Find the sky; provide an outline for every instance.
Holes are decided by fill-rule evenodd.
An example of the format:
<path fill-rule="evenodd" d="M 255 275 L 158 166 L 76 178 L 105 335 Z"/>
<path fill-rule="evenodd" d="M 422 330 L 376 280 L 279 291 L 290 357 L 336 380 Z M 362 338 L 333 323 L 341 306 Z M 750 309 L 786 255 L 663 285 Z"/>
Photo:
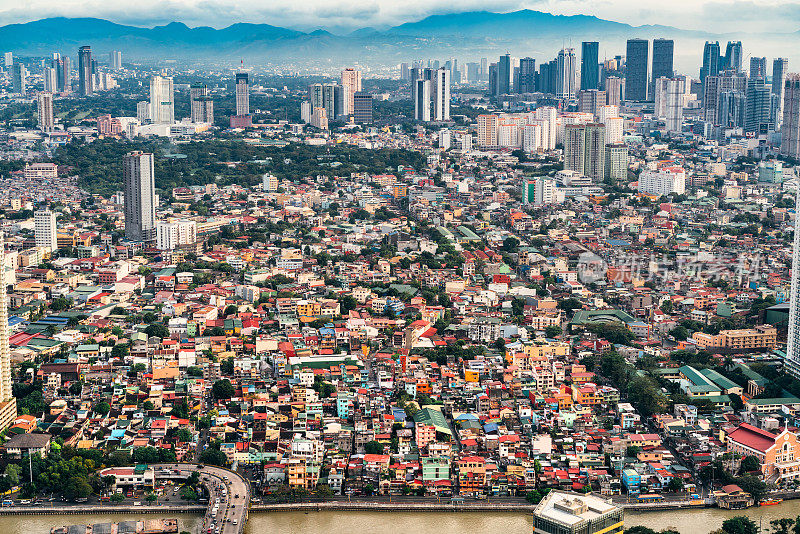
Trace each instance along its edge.
<path fill-rule="evenodd" d="M 584 14 L 634 25 L 657 24 L 722 33 L 747 31 L 756 32 L 792 32 L 800 30 L 800 0 L 504 0 L 461 0 L 457 3 L 450 0 L 294 0 L 125 0 L 29 0 L 22 1 L 0 0 L 0 24 L 23 22 L 52 16 L 95 17 L 138 26 L 153 26 L 179 20 L 191 26 L 207 25 L 219 28 L 237 22 L 254 22 L 305 30 L 324 28 L 337 33 L 364 27 L 382 28 L 417 20 L 433 14 L 444 14 L 456 11 L 484 10 L 503 12 L 526 8 L 566 15 Z"/>

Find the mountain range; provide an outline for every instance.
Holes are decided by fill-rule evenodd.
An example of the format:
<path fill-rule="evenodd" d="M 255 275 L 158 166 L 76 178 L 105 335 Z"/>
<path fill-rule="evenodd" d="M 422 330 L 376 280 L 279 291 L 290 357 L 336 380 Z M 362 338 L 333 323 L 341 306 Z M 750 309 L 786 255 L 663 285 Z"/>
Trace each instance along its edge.
<path fill-rule="evenodd" d="M 366 27 L 346 34 L 334 34 L 324 29 L 307 32 L 266 24 L 239 23 L 223 28 L 191 27 L 179 22 L 148 28 L 125 25 L 94 18 L 49 18 L 25 23 L 0 26 L 0 50 L 10 50 L 20 56 L 41 56 L 56 52 L 74 55 L 80 45 L 91 45 L 99 55 L 112 50 L 122 50 L 126 60 L 159 62 L 163 59 L 235 63 L 241 58 L 252 64 L 302 64 L 334 59 L 339 63 L 388 64 L 428 57 L 457 57 L 462 61 L 495 56 L 506 51 L 516 55 L 530 55 L 540 61 L 549 59 L 563 46 L 579 47 L 582 40 L 601 41 L 601 58 L 624 53 L 624 40 L 634 37 L 646 38 L 663 37 L 676 39 L 676 64 L 680 66 L 683 53 L 697 63 L 705 39 L 741 38 L 767 42 L 770 48 L 789 50 L 796 48 L 799 34 L 724 36 L 666 26 L 635 26 L 584 15 L 564 16 L 529 9 L 505 13 L 478 11 L 429 16 L 421 20 L 381 30 Z"/>

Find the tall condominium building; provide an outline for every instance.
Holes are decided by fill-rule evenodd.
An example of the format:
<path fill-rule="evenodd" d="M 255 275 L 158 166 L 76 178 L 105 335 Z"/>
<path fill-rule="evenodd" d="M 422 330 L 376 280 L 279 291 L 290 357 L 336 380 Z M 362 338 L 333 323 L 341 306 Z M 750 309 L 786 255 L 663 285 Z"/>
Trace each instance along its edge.
<path fill-rule="evenodd" d="M 91 95 L 94 90 L 94 76 L 92 54 L 91 46 L 82 46 L 79 48 L 78 57 L 79 81 L 78 90 L 79 94 L 84 96 Z"/>
<path fill-rule="evenodd" d="M 767 66 L 766 57 L 758 57 L 754 56 L 750 58 L 750 63 L 749 78 L 766 78 L 767 75 L 766 64 Z"/>
<path fill-rule="evenodd" d="M 510 54 L 506 53 L 505 55 L 500 56 L 498 64 L 498 72 L 497 95 L 509 94 L 511 90 L 510 82 L 511 84 L 512 74 L 511 59 Z"/>
<path fill-rule="evenodd" d="M 589 90 L 599 88 L 599 42 L 583 42 L 581 50 L 580 90 Z"/>
<path fill-rule="evenodd" d="M 4 65 L 7 69 L 13 65 L 13 53 L 11 52 L 5 52 L 4 55 Z"/>
<path fill-rule="evenodd" d="M 110 51 L 109 54 L 109 65 L 112 70 L 117 71 L 122 69 L 122 51 Z"/>
<path fill-rule="evenodd" d="M 731 70 L 712 76 L 708 76 L 705 81 L 703 89 L 703 116 L 705 121 L 716 125 L 721 124 L 719 117 L 719 95 L 728 92 L 739 93 L 744 97 L 747 85 L 747 77 L 744 73 Z"/>
<path fill-rule="evenodd" d="M 536 79 L 536 66 L 535 59 L 530 57 L 527 57 L 520 59 L 519 74 L 519 93 L 525 93 L 534 92 L 536 89 L 535 85 Z"/>
<path fill-rule="evenodd" d="M 8 300 L 7 289 L 8 285 L 6 259 L 5 254 L 4 235 L 0 232 L 0 431 L 4 430 L 12 424 L 17 416 L 17 407 L 12 387 L 11 362 L 9 339 L 10 334 L 8 322 Z"/>
<path fill-rule="evenodd" d="M 674 78 L 660 77 L 655 82 L 655 115 L 659 118 L 665 120 L 665 127 L 668 132 L 681 132 L 683 121 L 683 100 L 685 92 L 685 80 L 681 78 Z"/>
<path fill-rule="evenodd" d="M 450 71 L 445 68 L 440 68 L 435 72 L 434 81 L 434 89 L 433 94 L 434 102 L 434 121 L 450 121 Z"/>
<path fill-rule="evenodd" d="M 773 96 L 771 114 L 772 112 L 772 121 L 779 130 L 782 121 L 783 99 L 785 82 L 788 71 L 788 59 L 784 58 L 774 58 L 773 63 L 771 91 Z"/>
<path fill-rule="evenodd" d="M 170 124 L 174 123 L 174 95 L 173 78 L 166 76 L 152 76 L 150 82 L 150 121 L 154 124 Z"/>
<path fill-rule="evenodd" d="M 53 96 L 51 92 L 44 91 L 37 94 L 37 107 L 38 123 L 39 129 L 45 132 L 53 132 L 54 123 Z"/>
<path fill-rule="evenodd" d="M 415 120 L 427 122 L 431 120 L 431 97 L 432 81 L 429 79 L 419 79 L 414 83 L 416 84 L 414 106 L 414 116 Z"/>
<path fill-rule="evenodd" d="M 700 72 L 700 83 L 701 81 L 703 95 L 705 96 L 705 86 L 707 77 L 712 76 L 717 76 L 721 70 L 720 47 L 719 42 L 713 42 L 707 41 L 704 46 L 702 64 Z"/>
<path fill-rule="evenodd" d="M 579 90 L 578 97 L 578 112 L 590 113 L 597 117 L 600 108 L 606 105 L 606 96 L 605 91 L 594 89 Z"/>
<path fill-rule="evenodd" d="M 556 199 L 556 192 L 555 181 L 553 178 L 545 176 L 539 176 L 530 178 L 524 178 L 522 185 L 522 203 L 537 206 L 552 204 Z"/>
<path fill-rule="evenodd" d="M 556 82 L 555 95 L 560 98 L 571 98 L 575 96 L 577 87 L 577 70 L 576 59 L 574 49 L 570 48 L 564 48 L 559 51 L 556 60 Z"/>
<path fill-rule="evenodd" d="M 657 171 L 643 171 L 639 176 L 638 187 L 639 191 L 656 196 L 664 196 L 672 194 L 685 194 L 685 170 L 679 167 L 672 167 L 670 168 L 664 168 Z"/>
<path fill-rule="evenodd" d="M 35 243 L 36 247 L 43 248 L 49 252 L 53 252 L 58 249 L 57 239 L 56 214 L 47 209 L 34 211 L 34 229 Z"/>
<path fill-rule="evenodd" d="M 784 86 L 784 100 L 781 129 L 782 137 L 780 149 L 781 154 L 796 159 L 800 159 L 800 75 L 794 74 L 787 77 Z M 795 292 L 796 270 L 800 268 L 800 262 L 795 261 L 793 265 L 792 288 L 792 304 L 800 302 L 800 298 L 793 297 L 799 294 Z M 798 258 L 798 238 L 800 231 L 795 229 L 795 245 L 793 258 Z M 800 361 L 800 352 L 794 352 L 795 361 Z M 800 337 L 800 329 L 794 333 Z M 800 344 L 794 350 L 800 350 Z M 800 217 L 797 217 L 796 221 L 800 221 Z"/>
<path fill-rule="evenodd" d="M 354 106 L 354 96 L 356 92 L 362 92 L 362 76 L 361 71 L 352 68 L 348 68 L 341 71 L 341 83 L 344 93 L 344 106 L 343 115 L 349 115 L 353 114 Z"/>
<path fill-rule="evenodd" d="M 564 157 L 564 169 L 574 171 L 586 176 L 597 182 L 601 182 L 604 178 L 605 166 L 605 125 L 592 123 L 584 125 L 569 125 L 565 126 Z"/>
<path fill-rule="evenodd" d="M 649 41 L 645 39 L 628 39 L 627 44 L 626 69 L 625 84 L 625 101 L 642 102 L 647 100 L 648 78 L 648 67 Z"/>
<path fill-rule="evenodd" d="M 244 116 L 250 114 L 249 101 L 249 77 L 247 72 L 238 72 L 235 76 L 235 89 L 236 111 L 236 116 Z"/>
<path fill-rule="evenodd" d="M 626 144 L 622 143 L 616 144 L 607 144 L 605 148 L 605 166 L 604 179 L 614 181 L 627 180 L 628 176 L 628 148 Z"/>
<path fill-rule="evenodd" d="M 743 57 L 742 52 L 742 45 L 741 41 L 729 41 L 727 44 L 723 64 L 723 70 L 732 70 L 738 72 L 742 70 L 742 61 Z"/>
<path fill-rule="evenodd" d="M 127 154 L 123 160 L 124 195 L 125 231 L 126 238 L 132 241 L 153 241 L 156 237 L 155 206 L 154 163 L 153 154 L 136 151 Z"/>
<path fill-rule="evenodd" d="M 615 76 L 610 76 L 606 78 L 605 82 L 607 105 L 620 106 L 624 98 L 625 84 L 625 80 Z"/>
<path fill-rule="evenodd" d="M 765 75 L 755 76 L 751 75 L 747 82 L 746 96 L 745 131 L 759 133 L 767 133 L 769 130 L 774 129 L 774 125 L 771 121 L 772 116 L 771 109 L 771 87 L 766 85 Z"/>
<path fill-rule="evenodd" d="M 796 378 L 800 378 L 800 217 L 795 217 L 795 222 L 792 257 L 791 282 L 789 300 L 789 312 L 785 367 L 789 374 Z M 781 152 L 792 157 L 798 157 L 798 140 L 796 131 L 799 125 L 797 121 L 797 115 L 800 110 L 797 106 L 800 101 L 800 78 L 795 76 L 787 80 L 785 88 L 786 94 L 786 102 L 784 110 L 789 106 L 793 106 L 794 117 L 787 117 L 785 111 L 783 122 L 784 128 L 792 121 L 795 130 L 792 149 L 784 153 L 784 144 L 781 145 Z M 796 196 L 795 210 L 800 209 L 800 187 Z"/>
<path fill-rule="evenodd" d="M 55 69 L 49 66 L 48 66 L 43 69 L 43 86 L 45 91 L 52 93 L 58 92 L 57 79 L 57 74 Z"/>
<path fill-rule="evenodd" d="M 340 85 L 330 83 L 328 84 L 314 84 L 309 87 L 309 101 L 311 102 L 312 110 L 316 108 L 324 108 L 326 112 L 326 120 L 334 120 L 343 115 L 344 104 L 343 91 Z"/>
<path fill-rule="evenodd" d="M 71 73 L 72 75 L 71 58 L 68 56 L 54 58 L 51 62 L 51 67 L 55 70 L 56 78 L 56 88 L 53 92 L 68 93 L 71 91 Z"/>
<path fill-rule="evenodd" d="M 651 80 L 649 94 L 650 98 L 654 98 L 654 85 L 656 80 L 663 77 L 671 79 L 674 75 L 673 65 L 674 51 L 674 41 L 670 39 L 653 39 L 652 60 L 650 79 Z"/>
<path fill-rule="evenodd" d="M 373 122 L 373 98 L 371 94 L 363 91 L 359 91 L 354 94 L 353 121 L 356 123 L 368 124 Z"/>
<path fill-rule="evenodd" d="M 191 84 L 190 91 L 190 120 L 194 123 L 214 123 L 213 101 L 207 85 L 202 83 Z"/>
<path fill-rule="evenodd" d="M 25 94 L 27 87 L 27 71 L 25 67 L 22 63 L 16 62 L 12 66 L 12 82 L 13 92 L 19 94 Z"/>

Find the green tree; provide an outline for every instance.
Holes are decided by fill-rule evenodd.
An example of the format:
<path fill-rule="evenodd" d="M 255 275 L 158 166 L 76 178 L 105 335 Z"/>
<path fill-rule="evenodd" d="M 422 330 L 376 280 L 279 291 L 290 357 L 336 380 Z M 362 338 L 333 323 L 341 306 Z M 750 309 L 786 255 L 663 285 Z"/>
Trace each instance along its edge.
<path fill-rule="evenodd" d="M 368 442 L 364 444 L 366 454 L 383 454 L 384 449 L 383 445 L 378 442 L 373 440 Z"/>
<path fill-rule="evenodd" d="M 748 517 L 744 516 L 735 516 L 723 522 L 722 527 L 722 531 L 726 534 L 758 534 L 759 530 L 758 525 Z"/>
<path fill-rule="evenodd" d="M 217 399 L 228 399 L 232 398 L 235 394 L 235 388 L 228 379 L 225 379 L 214 382 L 212 386 L 212 392 L 213 396 Z"/>
<path fill-rule="evenodd" d="M 740 473 L 747 473 L 755 471 L 760 470 L 760 462 L 755 456 L 749 455 L 743 458 L 740 465 Z"/>

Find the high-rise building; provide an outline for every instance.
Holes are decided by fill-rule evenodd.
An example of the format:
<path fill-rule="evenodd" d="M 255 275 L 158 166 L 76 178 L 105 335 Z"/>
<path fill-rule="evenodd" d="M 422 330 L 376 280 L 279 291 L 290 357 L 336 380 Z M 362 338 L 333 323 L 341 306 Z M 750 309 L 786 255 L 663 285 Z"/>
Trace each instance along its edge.
<path fill-rule="evenodd" d="M 25 66 L 19 62 L 15 62 L 12 66 L 12 84 L 14 93 L 21 94 L 25 94 L 27 82 L 27 72 Z"/>
<path fill-rule="evenodd" d="M 173 221 L 158 221 L 156 228 L 156 247 L 160 250 L 173 250 L 184 245 L 191 245 L 197 242 L 197 223 L 192 220 L 175 220 Z"/>
<path fill-rule="evenodd" d="M 37 107 L 38 123 L 39 129 L 45 132 L 53 132 L 54 123 L 53 96 L 51 92 L 44 91 L 37 94 Z"/>
<path fill-rule="evenodd" d="M 363 91 L 359 91 L 354 94 L 353 120 L 357 123 L 364 123 L 368 124 L 373 122 L 373 98 L 371 94 Z"/>
<path fill-rule="evenodd" d="M 747 84 L 747 76 L 743 73 L 729 70 L 717 75 L 707 77 L 703 89 L 703 117 L 705 121 L 715 125 L 722 124 L 719 119 L 719 95 L 728 92 L 740 93 L 744 97 Z"/>
<path fill-rule="evenodd" d="M 354 96 L 356 92 L 362 91 L 362 80 L 361 71 L 351 68 L 346 68 L 341 73 L 341 83 L 344 93 L 344 106 L 343 115 L 349 115 L 353 114 L 354 104 Z"/>
<path fill-rule="evenodd" d="M 137 104 L 137 120 L 142 124 L 149 123 L 151 118 L 150 114 L 151 110 L 150 101 L 138 101 Z"/>
<path fill-rule="evenodd" d="M 616 144 L 607 144 L 605 148 L 605 166 L 604 179 L 614 181 L 627 180 L 628 176 L 628 148 L 626 144 L 622 143 Z"/>
<path fill-rule="evenodd" d="M 608 76 L 605 81 L 607 104 L 620 107 L 624 98 L 625 90 L 625 80 L 615 76 Z"/>
<path fill-rule="evenodd" d="M 727 43 L 724 61 L 723 70 L 732 70 L 737 72 L 741 71 L 742 65 L 742 45 L 741 41 L 730 41 Z"/>
<path fill-rule="evenodd" d="M 488 59 L 486 58 L 481 58 L 480 61 L 480 75 L 481 79 L 488 80 Z"/>
<path fill-rule="evenodd" d="M 432 81 L 429 79 L 418 79 L 415 83 L 416 85 L 414 107 L 414 116 L 415 120 L 426 122 L 430 121 L 431 117 L 431 91 Z"/>
<path fill-rule="evenodd" d="M 71 92 L 71 76 L 72 72 L 71 65 L 71 58 L 68 56 L 54 58 L 51 62 L 51 66 L 56 72 L 56 90 L 53 92 L 67 93 Z"/>
<path fill-rule="evenodd" d="M 786 356 L 784 362 L 786 370 L 793 377 L 800 378 L 800 217 L 795 217 L 795 224 L 793 242 L 791 278 L 789 301 L 789 311 Z M 785 134 L 781 146 L 781 153 L 797 158 L 800 153 L 797 148 L 800 138 L 796 137 L 800 124 L 797 119 L 800 114 L 800 77 L 793 76 L 786 81 L 785 90 L 785 112 L 788 106 L 792 106 L 791 112 L 793 116 L 789 117 L 784 113 L 783 125 L 784 129 L 791 123 L 794 137 L 792 141 L 793 145 L 790 151 L 784 152 Z M 796 193 L 795 213 L 800 207 L 800 187 Z"/>
<path fill-rule="evenodd" d="M 440 68 L 435 72 L 434 81 L 434 89 L 433 93 L 434 101 L 434 121 L 450 121 L 450 72 L 445 68 Z"/>
<path fill-rule="evenodd" d="M 36 247 L 43 248 L 52 253 L 58 249 L 57 238 L 56 214 L 47 209 L 34 211 L 34 234 Z"/>
<path fill-rule="evenodd" d="M 5 52 L 4 55 L 4 64 L 6 68 L 10 68 L 13 64 L 13 53 L 11 52 Z"/>
<path fill-rule="evenodd" d="M 670 39 L 653 39 L 652 62 L 650 77 L 651 82 L 649 94 L 650 98 L 654 98 L 654 85 L 656 80 L 663 77 L 671 79 L 674 75 L 673 65 L 674 51 L 674 41 Z"/>
<path fill-rule="evenodd" d="M 49 66 L 48 66 L 43 69 L 43 86 L 45 91 L 52 93 L 58 92 L 57 79 L 57 74 L 55 69 Z"/>
<path fill-rule="evenodd" d="M 642 102 L 647 100 L 648 78 L 648 67 L 649 41 L 645 39 L 630 39 L 627 41 L 625 87 L 625 101 Z"/>
<path fill-rule="evenodd" d="M 704 46 L 702 65 L 700 72 L 700 79 L 703 89 L 703 93 L 705 96 L 705 88 L 706 78 L 709 76 L 717 76 L 720 71 L 720 47 L 719 42 L 715 42 L 707 41 Z"/>
<path fill-rule="evenodd" d="M 784 99 L 781 132 L 781 138 L 780 154 L 800 160 L 800 75 L 794 74 L 787 76 L 784 86 Z M 797 274 L 800 267 L 800 261 L 793 261 L 792 273 L 792 306 L 800 306 L 800 297 L 795 298 L 800 290 L 796 285 Z M 793 258 L 797 260 L 800 255 L 798 251 L 798 239 L 800 232 L 796 227 L 794 241 L 795 245 Z M 800 343 L 794 347 L 793 355 L 795 362 L 800 363 Z M 795 336 L 800 336 L 800 329 L 795 329 Z M 797 315 L 795 310 L 795 320 L 800 320 Z M 790 330 L 790 340 L 792 340 L 792 330 Z M 795 219 L 800 222 L 800 216 Z"/>
<path fill-rule="evenodd" d="M 80 46 L 78 54 L 79 84 L 78 89 L 80 95 L 84 96 L 91 95 L 94 90 L 94 80 L 93 69 L 92 50 L 90 46 Z"/>
<path fill-rule="evenodd" d="M 582 42 L 581 53 L 580 90 L 589 90 L 599 88 L 599 42 Z"/>
<path fill-rule="evenodd" d="M 684 83 L 686 82 L 681 78 L 671 78 L 661 77 L 655 81 L 655 113 L 656 117 L 665 120 L 665 127 L 668 132 L 681 132 L 683 121 L 683 99 L 685 92 Z"/>
<path fill-rule="evenodd" d="M 122 51 L 110 51 L 109 54 L 109 65 L 112 70 L 117 71 L 122 69 Z"/>
<path fill-rule="evenodd" d="M 752 56 L 750 59 L 750 65 L 749 78 L 761 78 L 766 79 L 767 74 L 766 65 L 766 57 L 760 57 Z"/>
<path fill-rule="evenodd" d="M 715 123 L 725 128 L 743 128 L 745 124 L 746 110 L 746 96 L 744 92 L 738 91 L 722 91 L 717 93 Z"/>
<path fill-rule="evenodd" d="M 126 238 L 132 241 L 153 241 L 156 237 L 155 209 L 154 161 L 153 154 L 137 151 L 126 154 L 123 160 L 125 229 Z"/>
<path fill-rule="evenodd" d="M 410 71 L 409 64 L 404 62 L 400 64 L 400 78 L 403 82 L 404 81 L 410 80 Z"/>
<path fill-rule="evenodd" d="M 788 59 L 784 58 L 776 58 L 773 60 L 772 81 L 771 90 L 773 97 L 772 107 L 771 112 L 772 116 L 772 120 L 775 124 L 777 129 L 779 129 L 782 121 L 783 99 L 785 82 L 788 71 Z"/>
<path fill-rule="evenodd" d="M 586 176 L 597 182 L 601 182 L 604 178 L 605 168 L 605 125 L 592 123 L 583 125 L 567 125 L 565 129 L 564 152 L 564 169 L 574 171 Z"/>
<path fill-rule="evenodd" d="M 522 203 L 537 206 L 555 203 L 556 195 L 555 179 L 545 176 L 538 176 L 523 179 L 522 188 Z"/>
<path fill-rule="evenodd" d="M 536 77 L 536 66 L 535 59 L 530 57 L 526 57 L 521 59 L 520 58 L 519 75 L 519 87 L 518 89 L 520 93 L 528 93 L 536 91 L 535 85 Z"/>
<path fill-rule="evenodd" d="M 572 48 L 564 48 L 559 51 L 556 60 L 556 80 L 555 95 L 560 98 L 572 98 L 576 95 L 577 84 L 576 57 Z"/>
<path fill-rule="evenodd" d="M 751 75 L 747 82 L 746 96 L 745 131 L 759 133 L 765 133 L 774 128 L 774 123 L 771 122 L 771 87 L 766 85 L 766 78 L 763 70 L 755 69 L 759 75 Z"/>
<path fill-rule="evenodd" d="M 7 289 L 8 285 L 7 272 L 7 264 L 5 252 L 4 236 L 0 231 L 0 431 L 7 429 L 13 423 L 17 416 L 17 409 L 16 400 L 13 394 L 11 368 L 11 357 L 9 341 L 8 308 L 8 302 Z"/>
<path fill-rule="evenodd" d="M 201 83 L 191 84 L 190 91 L 190 120 L 194 123 L 214 123 L 213 100 L 206 84 Z"/>
<path fill-rule="evenodd" d="M 174 89 L 172 76 L 151 76 L 150 85 L 150 121 L 154 124 L 174 124 Z"/>
<path fill-rule="evenodd" d="M 579 90 L 578 97 L 578 112 L 590 113 L 597 117 L 598 111 L 601 107 L 606 105 L 606 96 L 605 91 L 595 89 Z"/>
<path fill-rule="evenodd" d="M 509 94 L 511 91 L 510 85 L 512 77 L 511 59 L 510 54 L 506 53 L 505 55 L 500 56 L 498 64 L 498 72 L 497 95 Z"/>
<path fill-rule="evenodd" d="M 325 109 L 325 116 L 326 120 L 334 120 L 343 115 L 343 109 L 344 103 L 342 86 L 330 83 L 328 84 L 314 84 L 309 87 L 309 101 L 311 102 L 312 110 L 320 107 Z"/>
<path fill-rule="evenodd" d="M 238 72 L 235 76 L 235 90 L 236 112 L 236 116 L 245 116 L 250 114 L 249 101 L 249 77 L 247 72 Z"/>

